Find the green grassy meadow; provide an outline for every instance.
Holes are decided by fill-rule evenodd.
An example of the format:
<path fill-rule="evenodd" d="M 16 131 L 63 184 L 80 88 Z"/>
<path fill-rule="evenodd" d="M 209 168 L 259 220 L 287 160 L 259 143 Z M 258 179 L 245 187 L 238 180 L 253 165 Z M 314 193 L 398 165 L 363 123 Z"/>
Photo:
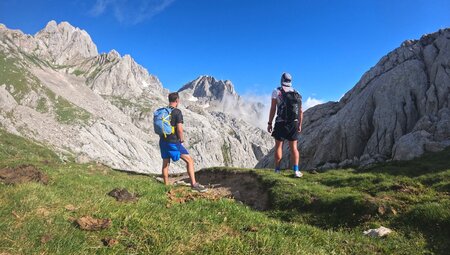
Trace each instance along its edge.
<path fill-rule="evenodd" d="M 0 129 L 0 168 L 32 164 L 49 176 L 50 182 L 46 185 L 32 182 L 13 185 L 0 184 L 0 254 L 445 254 L 450 248 L 450 149 L 407 162 L 393 162 L 382 164 L 363 170 L 348 169 L 328 171 L 316 174 L 306 173 L 303 179 L 293 179 L 290 170 L 277 175 L 270 170 L 241 169 L 220 167 L 203 170 L 231 174 L 249 172 L 256 175 L 258 180 L 269 194 L 269 210 L 257 211 L 244 204 L 228 198 L 215 200 L 198 198 L 182 203 L 171 204 L 166 193 L 172 189 L 188 189 L 180 187 L 164 186 L 148 176 L 119 172 L 98 164 L 77 164 L 72 161 L 62 162 L 57 155 L 48 149 L 19 137 L 6 133 Z M 113 220 L 111 227 L 100 231 L 83 231 L 72 220 L 85 215 Z M 124 188 L 139 195 L 139 200 L 134 203 L 119 202 L 105 194 L 115 188 Z M 385 238 L 374 238 L 362 235 L 363 230 L 384 226 L 395 231 Z M 103 244 L 104 237 L 117 240 L 116 244 L 110 247 Z M 73 205 L 77 210 L 67 210 L 66 205 Z"/>

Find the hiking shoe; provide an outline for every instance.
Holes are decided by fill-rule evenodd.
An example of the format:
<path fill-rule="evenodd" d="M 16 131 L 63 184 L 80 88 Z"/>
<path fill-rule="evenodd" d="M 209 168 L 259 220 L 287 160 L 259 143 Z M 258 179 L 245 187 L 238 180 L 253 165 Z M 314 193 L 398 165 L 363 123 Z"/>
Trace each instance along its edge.
<path fill-rule="evenodd" d="M 301 178 L 303 175 L 304 174 L 299 171 L 295 171 L 295 178 Z"/>
<path fill-rule="evenodd" d="M 202 193 L 207 191 L 208 189 L 202 185 L 198 183 L 196 183 L 190 188 L 194 191 Z"/>
<path fill-rule="evenodd" d="M 277 174 L 280 174 L 282 172 L 279 170 L 275 170 L 273 171 Z"/>

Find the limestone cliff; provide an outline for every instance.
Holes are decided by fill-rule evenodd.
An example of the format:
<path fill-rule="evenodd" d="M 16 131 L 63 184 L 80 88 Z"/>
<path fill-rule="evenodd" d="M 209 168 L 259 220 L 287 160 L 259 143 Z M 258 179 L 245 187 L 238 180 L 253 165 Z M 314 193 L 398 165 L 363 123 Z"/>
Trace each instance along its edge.
<path fill-rule="evenodd" d="M 301 167 L 307 169 L 341 167 L 353 165 L 365 165 L 380 161 L 391 160 L 406 160 L 420 155 L 427 151 L 438 151 L 450 145 L 450 28 L 423 36 L 418 40 L 409 40 L 382 58 L 378 63 L 362 76 L 361 80 L 338 102 L 331 102 L 313 107 L 305 112 L 303 130 L 299 139 L 299 147 L 301 154 Z M 273 150 L 255 166 L 258 167 L 273 167 Z M 283 160 L 283 167 L 288 165 L 288 155 Z"/>

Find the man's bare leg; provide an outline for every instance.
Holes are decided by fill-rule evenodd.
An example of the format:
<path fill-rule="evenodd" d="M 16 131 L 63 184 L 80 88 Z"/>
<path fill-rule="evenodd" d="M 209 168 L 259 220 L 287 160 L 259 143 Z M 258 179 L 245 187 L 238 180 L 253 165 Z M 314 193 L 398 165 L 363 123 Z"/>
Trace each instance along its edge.
<path fill-rule="evenodd" d="M 299 163 L 299 152 L 297 146 L 297 140 L 293 141 L 289 141 L 289 144 L 291 156 L 291 164 L 292 166 L 300 164 Z"/>
<path fill-rule="evenodd" d="M 192 158 L 189 154 L 183 154 L 180 156 L 182 160 L 186 163 L 186 166 L 187 172 L 189 176 L 191 181 L 191 185 L 194 185 L 196 182 L 194 171 L 194 162 Z"/>
<path fill-rule="evenodd" d="M 275 159 L 275 165 L 276 169 L 279 169 L 282 157 L 282 149 L 283 141 L 275 140 L 275 151 L 274 155 Z"/>
<path fill-rule="evenodd" d="M 170 163 L 170 159 L 163 159 L 162 173 L 164 181 L 164 184 L 167 185 L 169 184 L 168 172 Z"/>

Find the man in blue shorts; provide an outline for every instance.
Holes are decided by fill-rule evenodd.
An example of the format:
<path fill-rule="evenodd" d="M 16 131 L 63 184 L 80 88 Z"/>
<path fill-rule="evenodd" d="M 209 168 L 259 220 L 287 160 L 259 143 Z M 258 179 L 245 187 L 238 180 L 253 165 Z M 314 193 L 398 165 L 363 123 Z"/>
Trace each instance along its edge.
<path fill-rule="evenodd" d="M 173 92 L 175 93 L 170 93 L 168 97 L 169 101 L 169 106 L 172 110 L 170 123 L 175 128 L 175 132 L 165 137 L 160 135 L 160 142 L 159 142 L 161 154 L 163 161 L 162 171 L 164 182 L 167 186 L 168 182 L 168 172 L 171 159 L 174 161 L 177 161 L 181 158 L 186 164 L 187 171 L 190 178 L 191 184 L 192 189 L 196 191 L 203 192 L 208 190 L 202 185 L 196 182 L 195 178 L 194 169 L 194 162 L 192 158 L 187 150 L 183 145 L 184 141 L 183 126 L 183 116 L 181 110 L 177 108 L 180 100 L 177 92 Z"/>

